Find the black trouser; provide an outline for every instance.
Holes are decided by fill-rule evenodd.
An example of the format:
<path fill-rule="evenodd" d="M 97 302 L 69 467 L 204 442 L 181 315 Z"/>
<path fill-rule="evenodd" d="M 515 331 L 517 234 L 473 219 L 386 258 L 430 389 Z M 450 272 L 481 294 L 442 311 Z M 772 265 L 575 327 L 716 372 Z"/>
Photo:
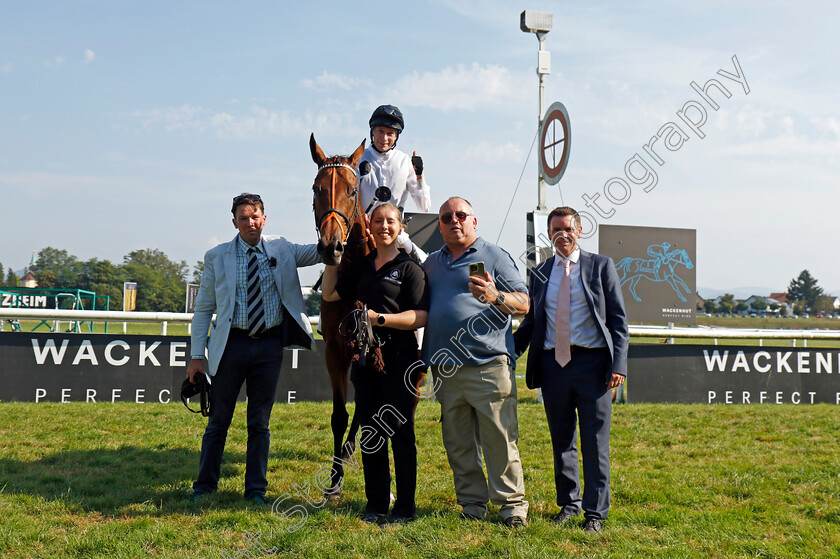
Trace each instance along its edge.
<path fill-rule="evenodd" d="M 283 354 L 283 335 L 280 326 L 269 331 L 260 339 L 251 339 L 244 330 L 231 329 L 224 352 L 216 373 L 211 379 L 211 411 L 203 439 L 198 477 L 193 486 L 194 491 L 205 493 L 216 491 L 220 475 L 221 462 L 227 434 L 233 415 L 238 395 L 244 381 L 246 385 L 247 405 L 247 442 L 245 484 L 244 493 L 246 498 L 255 494 L 264 495 L 267 487 L 266 473 L 270 442 L 269 422 L 279 377 Z"/>
<path fill-rule="evenodd" d="M 355 389 L 356 411 L 359 415 L 361 428 L 359 447 L 361 451 L 367 501 L 366 513 L 387 514 L 390 502 L 390 490 L 391 480 L 388 451 L 389 438 L 393 449 L 397 499 L 392 511 L 392 517 L 414 517 L 417 470 L 417 451 L 415 442 L 414 421 L 415 394 L 406 387 L 403 376 L 407 368 L 417 360 L 417 350 L 409 349 L 397 352 L 383 352 L 385 371 L 380 373 L 354 365 L 350 375 Z"/>

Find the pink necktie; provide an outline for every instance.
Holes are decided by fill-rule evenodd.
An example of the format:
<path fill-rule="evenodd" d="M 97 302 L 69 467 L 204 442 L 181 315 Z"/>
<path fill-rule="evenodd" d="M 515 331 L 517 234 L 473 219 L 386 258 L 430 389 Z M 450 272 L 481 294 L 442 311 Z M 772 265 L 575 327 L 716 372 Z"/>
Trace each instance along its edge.
<path fill-rule="evenodd" d="M 570 336 L 570 262 L 567 258 L 564 262 L 564 271 L 559 288 L 555 321 L 555 359 L 561 366 L 565 366 L 571 359 Z"/>

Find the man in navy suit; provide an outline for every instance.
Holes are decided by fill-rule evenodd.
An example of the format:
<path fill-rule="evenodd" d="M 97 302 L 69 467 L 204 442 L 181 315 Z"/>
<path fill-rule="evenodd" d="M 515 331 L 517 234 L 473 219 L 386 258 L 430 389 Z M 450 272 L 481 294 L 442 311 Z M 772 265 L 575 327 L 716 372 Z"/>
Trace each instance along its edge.
<path fill-rule="evenodd" d="M 530 306 L 528 314 L 514 335 L 517 357 L 530 346 L 526 372 L 526 382 L 529 388 L 541 388 L 553 447 L 557 503 L 562 510 L 552 520 L 561 526 L 583 511 L 585 518 L 584 530 L 589 533 L 600 533 L 609 508 L 609 440 L 611 409 L 611 389 L 624 383 L 629 334 L 622 294 L 615 266 L 610 258 L 581 250 L 577 244 L 581 231 L 580 216 L 571 207 L 558 207 L 548 215 L 548 231 L 556 252 L 555 256 L 532 269 L 530 276 Z M 582 500 L 579 480 L 578 455 L 575 443 L 578 422 L 584 471 L 584 490 Z"/>
<path fill-rule="evenodd" d="M 203 437 L 198 477 L 193 486 L 192 502 L 198 502 L 207 494 L 217 491 L 222 456 L 228 430 L 242 385 L 246 384 L 248 432 L 244 497 L 249 503 L 266 506 L 267 464 L 270 441 L 269 422 L 285 347 L 295 346 L 314 350 L 314 339 L 304 308 L 297 267 L 313 265 L 320 261 L 315 244 L 298 246 L 281 237 L 261 235 L 266 219 L 263 202 L 258 194 L 243 193 L 232 200 L 233 225 L 240 231 L 232 241 L 218 245 L 205 254 L 203 275 L 197 297 L 192 325 L 191 356 L 187 374 L 193 383 L 196 374 L 208 374 L 211 378 L 211 408 L 208 423 Z M 216 317 L 208 340 L 207 334 L 214 312 Z M 207 348 L 207 370 L 204 365 L 205 344 Z"/>

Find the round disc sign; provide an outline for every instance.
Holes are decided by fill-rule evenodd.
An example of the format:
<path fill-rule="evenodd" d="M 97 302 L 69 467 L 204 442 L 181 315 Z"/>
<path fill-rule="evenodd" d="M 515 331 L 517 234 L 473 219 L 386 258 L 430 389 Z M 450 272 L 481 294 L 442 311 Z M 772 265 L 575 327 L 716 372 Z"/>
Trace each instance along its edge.
<path fill-rule="evenodd" d="M 539 170 L 546 183 L 554 185 L 562 178 L 568 163 L 570 148 L 570 138 L 571 134 L 569 117 L 564 105 L 559 102 L 553 102 L 547 110 L 540 132 L 540 144 L 541 148 L 539 162 Z"/>

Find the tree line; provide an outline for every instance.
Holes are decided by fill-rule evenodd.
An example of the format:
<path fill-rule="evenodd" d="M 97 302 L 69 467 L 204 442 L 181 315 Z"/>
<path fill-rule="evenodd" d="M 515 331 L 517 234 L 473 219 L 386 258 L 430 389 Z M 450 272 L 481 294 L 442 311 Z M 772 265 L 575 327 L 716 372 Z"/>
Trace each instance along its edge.
<path fill-rule="evenodd" d="M 826 295 L 823 288 L 819 286 L 816 278 L 806 269 L 790 281 L 787 290 L 787 299 L 792 305 L 793 314 L 800 315 L 808 312 L 812 313 L 833 312 L 837 310 L 833 307 L 834 297 Z M 717 305 L 711 300 L 703 302 L 701 309 L 708 313 L 719 312 L 725 313 L 749 311 L 762 312 L 768 309 L 774 312 L 778 310 L 781 316 L 786 316 L 786 307 L 774 303 L 769 305 L 762 300 L 754 301 L 748 306 L 745 302 L 735 302 L 733 294 L 727 293 L 721 297 Z"/>
<path fill-rule="evenodd" d="M 188 279 L 194 283 L 200 282 L 204 262 L 198 261 L 192 269 L 192 276 L 188 278 L 190 271 L 186 261 L 172 261 L 159 249 L 136 250 L 125 255 L 121 264 L 116 264 L 106 259 L 102 260 L 95 258 L 83 261 L 63 250 L 48 246 L 39 252 L 35 264 L 31 268 L 37 279 L 39 288 L 72 290 L 79 289 L 95 292 L 97 296 L 97 308 L 104 308 L 104 297 L 100 303 L 99 296 L 110 296 L 110 310 L 123 310 L 123 282 L 134 282 L 138 283 L 136 310 L 155 312 L 184 312 L 186 284 Z M 10 267 L 2 287 L 17 287 L 19 279 Z M 2 278 L 2 264 L 0 264 L 0 278 Z"/>

